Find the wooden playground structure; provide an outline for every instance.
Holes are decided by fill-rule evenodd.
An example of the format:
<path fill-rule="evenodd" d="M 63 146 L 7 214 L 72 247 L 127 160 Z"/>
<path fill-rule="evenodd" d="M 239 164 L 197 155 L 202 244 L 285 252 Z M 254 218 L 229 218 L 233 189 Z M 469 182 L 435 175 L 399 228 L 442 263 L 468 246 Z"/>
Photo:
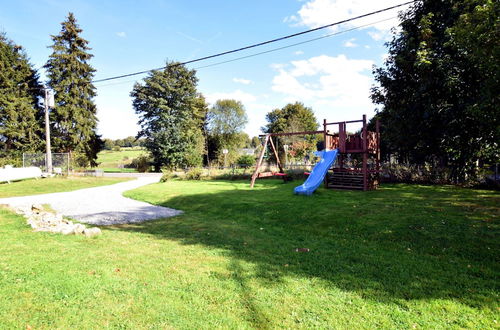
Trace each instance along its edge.
<path fill-rule="evenodd" d="M 253 189 L 256 179 L 261 178 L 274 176 L 285 177 L 286 175 L 274 143 L 272 137 L 299 135 L 309 135 L 322 134 L 324 139 L 324 149 L 329 150 L 338 149 L 339 152 L 335 163 L 328 171 L 325 176 L 324 184 L 326 188 L 334 189 L 369 190 L 376 189 L 379 183 L 380 163 L 380 126 L 378 120 L 376 122 L 376 132 L 368 131 L 367 127 L 366 114 L 361 120 L 357 120 L 338 122 L 331 122 L 323 121 L 323 130 L 319 131 L 292 132 L 290 133 L 271 133 L 261 136 L 264 137 L 263 147 L 258 158 L 255 170 L 251 179 L 251 186 Z M 280 172 L 259 172 L 263 162 L 265 152 L 268 147 L 269 144 L 276 159 L 276 164 Z M 362 127 L 360 131 L 356 133 L 349 133 L 347 129 L 347 124 L 362 123 Z"/>

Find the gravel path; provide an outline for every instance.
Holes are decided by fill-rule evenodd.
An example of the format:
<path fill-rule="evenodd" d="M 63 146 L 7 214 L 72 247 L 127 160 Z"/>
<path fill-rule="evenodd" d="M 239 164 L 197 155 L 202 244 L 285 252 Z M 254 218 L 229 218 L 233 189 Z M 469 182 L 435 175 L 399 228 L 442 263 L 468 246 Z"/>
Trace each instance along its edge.
<path fill-rule="evenodd" d="M 153 205 L 143 202 L 130 199 L 122 196 L 122 192 L 159 181 L 160 176 L 149 176 L 147 177 L 139 177 L 135 180 L 120 183 L 107 186 L 83 189 L 77 191 L 8 198 L 0 198 L 0 204 L 6 204 L 15 207 L 25 207 L 34 204 L 50 204 L 52 208 L 63 215 L 85 223 L 97 225 L 108 225 L 140 222 L 179 215 L 183 211 Z"/>

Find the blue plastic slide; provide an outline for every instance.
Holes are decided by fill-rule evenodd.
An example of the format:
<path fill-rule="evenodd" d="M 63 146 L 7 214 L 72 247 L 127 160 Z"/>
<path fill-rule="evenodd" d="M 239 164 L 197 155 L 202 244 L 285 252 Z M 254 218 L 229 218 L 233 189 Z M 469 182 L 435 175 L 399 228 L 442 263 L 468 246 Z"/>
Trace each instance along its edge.
<path fill-rule="evenodd" d="M 338 149 L 333 150 L 323 151 L 314 153 L 318 156 L 322 158 L 314 167 L 306 181 L 302 185 L 298 186 L 294 189 L 294 194 L 306 195 L 310 195 L 321 185 L 328 170 L 332 165 L 337 157 Z"/>

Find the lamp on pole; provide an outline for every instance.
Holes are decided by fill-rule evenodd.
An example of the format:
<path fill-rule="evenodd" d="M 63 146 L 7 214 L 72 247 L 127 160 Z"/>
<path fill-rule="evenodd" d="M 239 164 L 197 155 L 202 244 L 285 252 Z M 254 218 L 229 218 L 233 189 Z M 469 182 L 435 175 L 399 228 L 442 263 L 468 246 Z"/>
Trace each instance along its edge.
<path fill-rule="evenodd" d="M 52 161 L 51 145 L 50 140 L 50 131 L 49 112 L 49 108 L 54 108 L 54 98 L 52 93 L 44 86 L 44 97 L 45 119 L 45 125 L 46 147 L 46 166 L 48 174 L 53 172 Z"/>

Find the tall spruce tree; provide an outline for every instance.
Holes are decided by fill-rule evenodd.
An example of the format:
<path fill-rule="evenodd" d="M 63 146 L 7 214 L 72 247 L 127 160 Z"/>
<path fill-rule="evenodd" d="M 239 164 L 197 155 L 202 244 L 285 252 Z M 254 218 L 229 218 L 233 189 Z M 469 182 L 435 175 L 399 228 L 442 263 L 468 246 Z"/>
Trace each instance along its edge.
<path fill-rule="evenodd" d="M 144 84 L 136 83 L 131 94 L 135 111 L 140 117 L 139 123 L 141 129 L 136 138 L 145 137 L 145 146 L 153 155 L 155 171 L 159 171 L 162 167 L 175 168 L 181 166 L 201 165 L 203 151 L 202 120 L 204 116 L 205 107 L 196 90 L 197 79 L 195 70 L 190 70 L 176 62 L 166 62 L 166 69 L 153 71 L 144 80 Z M 194 144 L 198 145 L 201 148 L 196 148 Z"/>
<path fill-rule="evenodd" d="M 41 133 L 42 121 L 42 113 L 39 105 L 38 98 L 42 92 L 37 73 L 32 67 L 25 52 L 22 47 L 17 45 L 6 37 L 5 34 L 0 34 L 0 157 L 5 158 L 19 157 L 22 152 L 33 151 L 37 151 L 43 147 L 42 132 Z"/>
<path fill-rule="evenodd" d="M 52 139 L 52 145 L 55 151 L 64 152 L 75 152 L 84 154 L 87 163 L 92 166 L 96 166 L 97 153 L 104 147 L 100 136 L 96 133 L 98 120 L 96 116 L 97 109 L 93 99 L 97 95 L 92 81 L 95 71 L 88 62 L 94 56 L 89 53 L 88 41 L 81 37 L 82 30 L 77 24 L 74 14 L 70 13 L 65 21 L 61 23 L 62 28 L 59 34 L 51 37 L 54 43 L 51 47 L 53 52 L 45 66 L 48 72 L 49 86 L 55 91 L 55 107 L 50 115 Z"/>

